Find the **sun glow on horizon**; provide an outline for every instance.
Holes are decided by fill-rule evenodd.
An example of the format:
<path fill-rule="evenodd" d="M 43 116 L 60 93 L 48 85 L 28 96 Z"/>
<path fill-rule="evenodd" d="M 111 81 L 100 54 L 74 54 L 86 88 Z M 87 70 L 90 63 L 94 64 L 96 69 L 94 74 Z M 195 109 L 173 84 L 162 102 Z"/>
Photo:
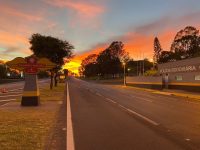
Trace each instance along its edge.
<path fill-rule="evenodd" d="M 75 59 L 77 60 L 73 59 L 75 60 L 72 60 L 64 65 L 63 69 L 67 69 L 72 72 L 79 75 L 79 70 L 78 70 L 81 65 L 81 60 Z"/>

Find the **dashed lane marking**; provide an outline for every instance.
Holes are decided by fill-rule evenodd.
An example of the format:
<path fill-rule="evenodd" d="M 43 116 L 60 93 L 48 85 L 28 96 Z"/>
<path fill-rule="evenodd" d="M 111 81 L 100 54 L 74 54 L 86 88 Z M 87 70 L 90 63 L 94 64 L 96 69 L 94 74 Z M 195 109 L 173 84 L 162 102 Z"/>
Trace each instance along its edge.
<path fill-rule="evenodd" d="M 138 113 L 128 108 L 125 108 L 128 112 L 137 116 L 150 123 L 156 126 L 157 126 L 160 124 L 156 122 Z"/>
<path fill-rule="evenodd" d="M 107 100 L 115 104 L 116 104 L 116 102 L 109 98 L 106 98 Z"/>
<path fill-rule="evenodd" d="M 101 93 L 97 93 L 95 94 L 101 97 L 104 95 L 99 94 Z"/>
<path fill-rule="evenodd" d="M 136 98 L 134 99 L 137 100 L 139 99 L 145 101 L 153 103 L 152 102 L 154 101 L 150 100 L 144 98 L 131 95 L 132 98 Z"/>
<path fill-rule="evenodd" d="M 130 113 L 131 114 L 132 114 L 144 120 L 153 125 L 157 126 L 160 124 L 156 122 L 151 119 L 150 120 L 147 116 L 146 118 L 145 116 L 138 113 L 128 108 L 127 108 L 124 106 L 116 102 L 109 98 L 107 98 L 105 99 L 112 103 L 117 104 L 117 106 Z"/>

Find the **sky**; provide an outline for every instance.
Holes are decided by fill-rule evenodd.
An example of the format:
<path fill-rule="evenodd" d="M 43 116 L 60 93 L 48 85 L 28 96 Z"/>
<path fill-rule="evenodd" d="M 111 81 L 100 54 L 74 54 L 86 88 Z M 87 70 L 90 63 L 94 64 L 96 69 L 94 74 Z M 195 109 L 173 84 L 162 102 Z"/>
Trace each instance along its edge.
<path fill-rule="evenodd" d="M 80 66 L 81 60 L 88 55 L 103 50 L 110 45 L 112 41 L 122 41 L 125 45 L 125 49 L 129 52 L 131 57 L 135 59 L 142 59 L 143 57 L 151 59 L 153 54 L 153 41 L 156 35 L 160 41 L 161 45 L 164 50 L 169 50 L 172 42 L 177 32 L 187 26 L 193 26 L 200 30 L 200 0 L 134 0 L 54 0 L 0 0 L 0 60 L 9 60 L 18 57 L 24 57 L 31 54 L 29 40 L 32 34 L 37 33 L 45 35 L 50 35 L 70 42 L 75 47 L 74 52 L 75 56 L 70 63 L 65 66 L 73 71 L 77 72 L 77 68 Z"/>

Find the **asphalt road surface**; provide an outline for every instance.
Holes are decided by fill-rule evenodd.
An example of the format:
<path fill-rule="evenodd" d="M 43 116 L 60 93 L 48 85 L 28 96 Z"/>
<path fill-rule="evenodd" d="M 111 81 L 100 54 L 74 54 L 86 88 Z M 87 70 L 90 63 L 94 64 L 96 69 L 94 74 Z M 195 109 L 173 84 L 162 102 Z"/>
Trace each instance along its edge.
<path fill-rule="evenodd" d="M 67 134 L 67 145 L 69 145 L 76 150 L 176 150 L 189 149 L 200 150 L 200 103 L 184 98 L 154 94 L 146 91 L 136 90 L 132 88 L 114 85 L 105 85 L 92 83 L 80 80 L 72 77 L 68 82 L 68 98 L 71 108 L 72 134 Z"/>
<path fill-rule="evenodd" d="M 8 103 L 14 101 L 22 96 L 23 89 L 24 87 L 24 81 L 22 81 L 20 82 L 10 83 L 6 84 L 0 84 L 0 106 L 6 105 Z M 42 79 L 44 80 L 39 80 L 39 87 L 40 89 L 45 85 L 49 84 L 50 80 L 48 79 Z M 2 89 L 5 89 L 5 92 L 2 92 Z"/>

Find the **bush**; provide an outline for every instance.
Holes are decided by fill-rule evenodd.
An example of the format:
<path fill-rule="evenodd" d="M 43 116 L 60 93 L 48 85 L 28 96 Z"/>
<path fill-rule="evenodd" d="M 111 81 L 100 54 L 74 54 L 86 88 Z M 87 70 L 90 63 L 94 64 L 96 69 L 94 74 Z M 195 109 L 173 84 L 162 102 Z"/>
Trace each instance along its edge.
<path fill-rule="evenodd" d="M 156 70 L 147 70 L 144 75 L 147 76 L 156 76 L 158 73 L 158 71 Z"/>

